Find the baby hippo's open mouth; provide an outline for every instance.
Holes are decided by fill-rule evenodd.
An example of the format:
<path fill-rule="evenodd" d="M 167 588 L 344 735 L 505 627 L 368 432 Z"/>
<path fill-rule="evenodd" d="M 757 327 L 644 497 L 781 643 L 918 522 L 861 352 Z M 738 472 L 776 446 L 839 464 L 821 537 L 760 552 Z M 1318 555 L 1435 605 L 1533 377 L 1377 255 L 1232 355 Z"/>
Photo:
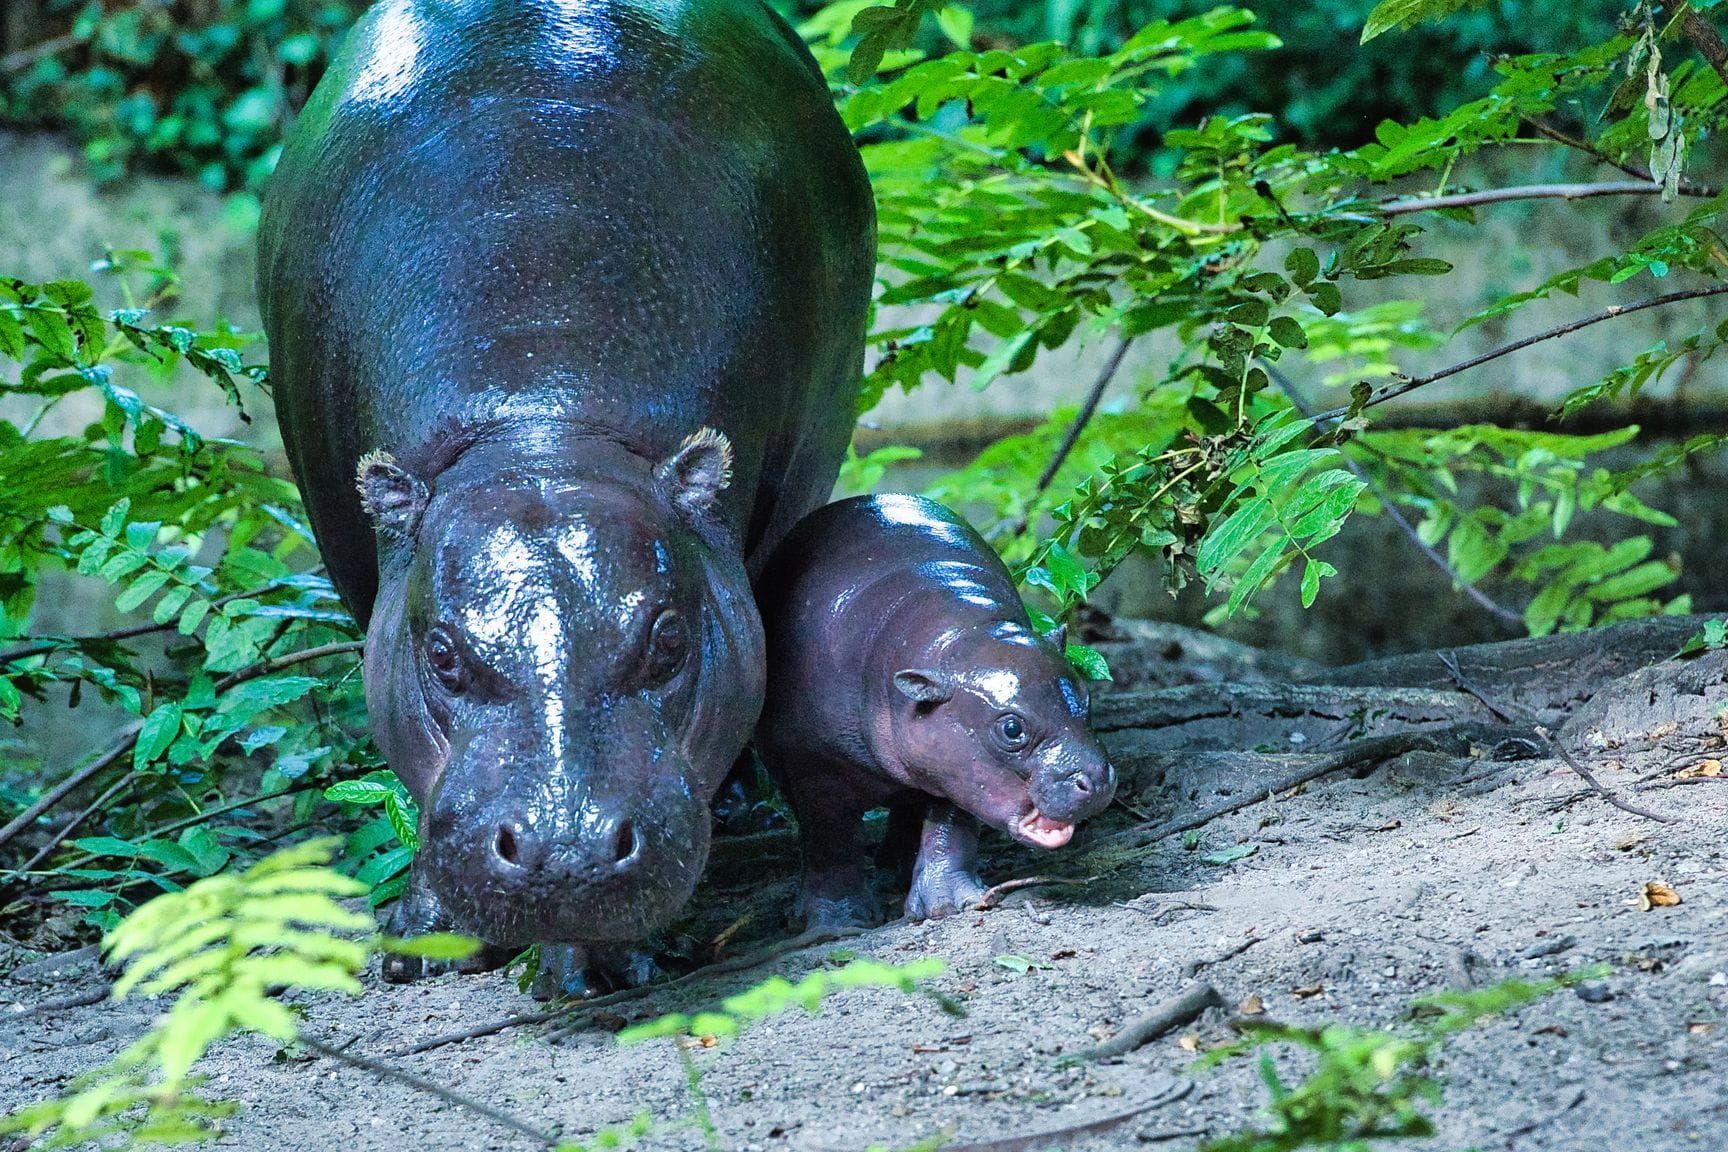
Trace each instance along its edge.
<path fill-rule="evenodd" d="M 1014 827 L 1015 836 L 1024 842 L 1047 849 L 1060 848 L 1068 843 L 1074 833 L 1074 823 L 1050 819 L 1033 807 Z"/>

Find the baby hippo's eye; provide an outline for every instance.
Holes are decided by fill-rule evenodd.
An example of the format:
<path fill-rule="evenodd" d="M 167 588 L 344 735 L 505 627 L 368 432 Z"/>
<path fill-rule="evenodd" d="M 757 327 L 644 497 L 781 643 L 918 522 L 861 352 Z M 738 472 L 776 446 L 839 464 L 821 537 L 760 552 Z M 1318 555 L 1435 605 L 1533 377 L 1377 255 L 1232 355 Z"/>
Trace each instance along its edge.
<path fill-rule="evenodd" d="M 683 615 L 674 609 L 668 609 L 661 612 L 654 622 L 649 637 L 647 677 L 650 683 L 659 683 L 671 677 L 683 664 L 688 648 L 688 631 Z"/>
<path fill-rule="evenodd" d="M 1029 739 L 1022 719 L 1017 715 L 1011 713 L 998 718 L 992 730 L 996 743 L 1003 749 L 1009 751 L 1017 751 L 1025 747 Z"/>
<path fill-rule="evenodd" d="M 441 624 L 435 626 L 427 633 L 424 643 L 425 660 L 437 679 L 446 687 L 453 690 L 459 686 L 461 670 L 461 657 L 459 645 L 451 629 Z"/>

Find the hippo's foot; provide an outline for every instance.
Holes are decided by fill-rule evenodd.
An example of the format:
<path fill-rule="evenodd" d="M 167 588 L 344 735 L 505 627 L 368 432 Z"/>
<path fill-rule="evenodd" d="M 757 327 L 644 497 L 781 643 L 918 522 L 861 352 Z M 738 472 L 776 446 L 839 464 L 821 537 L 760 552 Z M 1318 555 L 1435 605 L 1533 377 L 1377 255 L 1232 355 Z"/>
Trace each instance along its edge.
<path fill-rule="evenodd" d="M 905 916 L 913 920 L 941 918 L 970 907 L 987 891 L 987 887 L 976 873 L 951 869 L 940 871 L 920 868 L 915 876 L 905 902 Z"/>
<path fill-rule="evenodd" d="M 435 895 L 419 880 L 417 872 L 411 871 L 407 886 L 388 917 L 385 928 L 386 935 L 401 938 L 410 938 L 437 932 L 461 931 L 452 921 Z M 497 968 L 508 959 L 508 952 L 484 943 L 479 951 L 460 961 L 443 960 L 390 953 L 384 955 L 381 974 L 386 982 L 409 983 L 451 972 L 475 973 Z"/>
<path fill-rule="evenodd" d="M 793 912 L 792 922 L 806 931 L 823 931 L 873 927 L 880 922 L 880 913 L 873 896 L 866 888 L 855 892 L 830 895 L 813 892 L 807 884 Z"/>
<path fill-rule="evenodd" d="M 947 803 L 932 803 L 926 817 L 910 889 L 905 902 L 905 914 L 909 919 L 918 920 L 943 917 L 968 907 L 988 891 L 976 871 L 977 820 Z"/>
<path fill-rule="evenodd" d="M 560 998 L 589 999 L 613 991 L 647 984 L 660 975 L 660 969 L 650 951 L 619 946 L 594 946 L 578 944 L 542 944 L 539 948 L 539 969 L 529 991 L 534 999 L 544 1001 Z"/>
<path fill-rule="evenodd" d="M 812 862 L 810 846 L 806 843 L 806 865 L 798 900 L 789 918 L 793 927 L 801 927 L 805 930 L 832 930 L 873 927 L 880 922 L 880 914 L 870 886 L 868 874 L 855 852 L 843 863 L 824 864 Z"/>

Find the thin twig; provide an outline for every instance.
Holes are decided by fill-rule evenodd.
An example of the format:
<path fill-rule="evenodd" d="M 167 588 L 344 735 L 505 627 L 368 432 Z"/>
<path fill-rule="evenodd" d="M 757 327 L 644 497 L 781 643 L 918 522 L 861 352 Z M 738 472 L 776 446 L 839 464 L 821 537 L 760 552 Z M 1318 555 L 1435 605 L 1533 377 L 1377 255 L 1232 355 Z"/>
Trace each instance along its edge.
<path fill-rule="evenodd" d="M 137 738 L 140 725 L 133 725 L 115 744 L 88 765 L 74 772 L 0 829 L 0 847 L 9 842 L 43 815 L 55 807 L 80 786 L 99 774 L 129 752 Z"/>
<path fill-rule="evenodd" d="M 1449 577 L 1454 586 L 1493 615 L 1508 622 L 1523 623 L 1523 615 L 1501 605 L 1471 582 L 1463 579 L 1447 558 L 1421 537 L 1420 533 L 1402 512 L 1386 490 L 1362 465 L 1346 453 L 1341 456 L 1347 469 L 1368 485 L 1392 521 L 1425 557 Z M 1301 415 L 1313 421 L 1311 410 L 1290 378 L 1270 362 L 1262 361 L 1263 366 Z"/>
<path fill-rule="evenodd" d="M 113 643 L 149 634 L 173 630 L 178 627 L 178 618 L 170 618 L 167 622 L 132 625 L 93 635 L 70 637 L 57 637 L 41 640 L 0 653 L 0 665 L 71 648 L 80 648 L 88 644 Z M 210 602 L 212 608 L 220 607 L 235 600 L 257 598 L 281 586 L 281 581 L 272 581 L 258 588 L 231 593 Z"/>
<path fill-rule="evenodd" d="M 27 861 L 19 867 L 8 872 L 9 879 L 30 873 L 72 836 L 83 823 L 98 811 L 105 809 L 112 801 L 136 782 L 136 776 L 129 774 L 116 781 L 70 821 L 55 832 L 43 846 Z"/>
<path fill-rule="evenodd" d="M 986 911 L 995 908 L 1007 895 L 1022 889 L 1039 886 L 1085 886 L 1098 878 L 1077 879 L 1042 876 L 1031 876 L 1004 881 L 989 888 L 966 907 L 970 911 Z"/>
<path fill-rule="evenodd" d="M 675 979 L 619 991 L 570 1005 L 535 1013 L 516 1014 L 485 1024 L 444 1034 L 391 1050 L 387 1055 L 397 1058 L 499 1033 L 514 1027 L 562 1021 L 622 1002 L 638 999 L 650 994 L 682 987 L 700 980 L 753 967 L 818 944 L 862 934 L 863 929 L 815 929 L 747 956 L 733 958 L 700 968 Z M 561 1030 L 546 1036 L 550 1041 L 564 1034 Z"/>
<path fill-rule="evenodd" d="M 1191 1023 L 1210 1007 L 1222 1007 L 1224 1002 L 1217 990 L 1209 983 L 1196 983 L 1128 1024 L 1114 1036 L 1081 1053 L 1081 1059 L 1096 1060 L 1120 1056 L 1132 1051 L 1176 1028 Z"/>
<path fill-rule="evenodd" d="M 534 1126 L 511 1114 L 406 1071 L 347 1051 L 301 1034 L 297 1040 L 298 1044 L 318 1054 L 430 1095 L 525 1135 L 549 1148 L 557 1148 L 559 1141 L 555 1134 Z"/>
<path fill-rule="evenodd" d="M 1449 674 L 1458 688 L 1475 698 L 1486 707 L 1495 719 L 1505 723 L 1513 723 L 1514 717 L 1478 689 L 1462 672 L 1455 652 L 1437 652 L 1436 657 Z"/>
<path fill-rule="evenodd" d="M 84 991 L 30 1005 L 17 1005 L 11 1011 L 4 1014 L 5 1018 L 15 1019 L 30 1016 L 46 1016 L 77 1008 L 97 1004 L 107 999 L 111 990 L 111 985 L 105 981 L 101 986 Z"/>
<path fill-rule="evenodd" d="M 1134 341 L 1134 337 L 1122 337 L 1098 374 L 1073 422 L 1034 485 L 1032 500 L 1036 499 L 1046 491 L 1074 448 L 1081 434 L 1094 415 L 1105 391 L 1114 379 Z"/>
<path fill-rule="evenodd" d="M 866 929 L 854 927 L 813 928 L 790 939 L 746 955 L 716 962 L 664 983 L 645 985 L 586 1002 L 575 1009 L 576 1013 L 602 1006 L 601 1002 L 614 1003 L 624 1000 L 639 998 L 656 992 L 680 988 L 721 975 L 744 971 L 814 946 L 863 934 Z M 580 1021 L 572 1021 L 547 1032 L 543 1039 L 548 1043 L 555 1043 L 572 1034 L 580 1027 Z"/>
<path fill-rule="evenodd" d="M 1380 216 L 1392 216 L 1434 210 L 1472 207 L 1503 202 L 1539 199 L 1573 200 L 1614 195 L 1655 195 L 1664 191 L 1660 184 L 1641 181 L 1606 181 L 1602 182 L 1562 183 L 1507 187 L 1430 197 L 1416 197 L 1379 204 L 1371 210 Z M 1686 195 L 1699 196 L 1702 191 L 1696 189 Z"/>
<path fill-rule="evenodd" d="M 1654 178 L 1648 170 L 1634 163 L 1615 158 L 1589 142 L 1569 135 L 1539 120 L 1526 118 L 1525 123 L 1537 132 L 1551 140 L 1578 151 L 1640 180 L 1654 182 Z M 1677 187 L 1684 195 L 1711 198 L 1720 194 L 1721 189 L 1682 179 Z"/>
<path fill-rule="evenodd" d="M 1661 814 L 1631 803 L 1601 784 L 1584 764 L 1575 757 L 1565 748 L 1553 739 L 1547 728 L 1538 725 L 1534 730 L 1546 747 L 1556 754 L 1599 796 L 1611 804 L 1629 813 L 1661 823 L 1677 823 L 1677 818 Z"/>
<path fill-rule="evenodd" d="M 76 771 L 0 829 L 0 847 L 9 842 L 48 811 L 55 807 L 79 787 L 109 767 L 131 750 L 137 739 L 141 725 L 133 725 L 115 744 L 89 765 Z M 307 661 L 340 654 L 361 652 L 365 646 L 362 640 L 327 644 L 295 652 L 250 666 L 225 677 L 214 686 L 217 694 L 240 684 Z"/>
<path fill-rule="evenodd" d="M 944 1152 L 1028 1152 L 1032 1150 L 1063 1146 L 1073 1139 L 1098 1135 L 1110 1131 L 1155 1109 L 1182 1099 L 1192 1091 L 1194 1082 L 1185 1080 L 1177 1084 L 1153 1100 L 1131 1109 L 1095 1120 L 1025 1135 L 1006 1137 L 966 1144 L 944 1143 L 940 1145 Z"/>
<path fill-rule="evenodd" d="M 1236 957 L 1266 939 L 1264 936 L 1250 936 L 1216 955 L 1197 958 L 1184 965 L 1183 975 L 1191 980 L 1206 968 L 1218 965 Z"/>
<path fill-rule="evenodd" d="M 1150 828 L 1142 825 L 1117 833 L 1115 837 L 1135 837 L 1141 847 L 1176 834 L 1204 826 L 1214 820 L 1260 803 L 1278 794 L 1311 782 L 1323 776 L 1367 762 L 1379 762 L 1416 749 L 1433 746 L 1436 734 L 1412 732 L 1365 738 L 1354 742 L 1336 753 L 1314 757 L 1312 761 L 1281 776 L 1210 807 Z"/>
<path fill-rule="evenodd" d="M 1728 283 L 1677 292 L 1624 305 L 1615 305 L 1601 312 L 1507 344 L 1426 376 L 1405 379 L 1375 391 L 1363 405 L 1368 408 L 1539 343 L 1563 336 L 1603 321 L 1651 308 L 1698 298 L 1711 297 L 1728 293 Z M 1351 407 L 1345 406 L 1321 412 L 1313 418 L 1318 422 L 1342 419 L 1351 414 Z"/>

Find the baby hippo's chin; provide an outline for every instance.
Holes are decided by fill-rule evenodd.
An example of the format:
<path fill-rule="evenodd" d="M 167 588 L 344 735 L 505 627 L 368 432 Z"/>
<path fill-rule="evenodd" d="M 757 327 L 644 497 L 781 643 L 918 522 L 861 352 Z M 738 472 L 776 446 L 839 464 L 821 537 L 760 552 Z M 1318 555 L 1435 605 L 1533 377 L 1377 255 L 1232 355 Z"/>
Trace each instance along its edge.
<path fill-rule="evenodd" d="M 1069 843 L 1074 831 L 1074 823 L 1052 820 L 1033 808 L 1012 827 L 1010 834 L 1024 843 L 1047 849 L 1059 848 Z"/>

